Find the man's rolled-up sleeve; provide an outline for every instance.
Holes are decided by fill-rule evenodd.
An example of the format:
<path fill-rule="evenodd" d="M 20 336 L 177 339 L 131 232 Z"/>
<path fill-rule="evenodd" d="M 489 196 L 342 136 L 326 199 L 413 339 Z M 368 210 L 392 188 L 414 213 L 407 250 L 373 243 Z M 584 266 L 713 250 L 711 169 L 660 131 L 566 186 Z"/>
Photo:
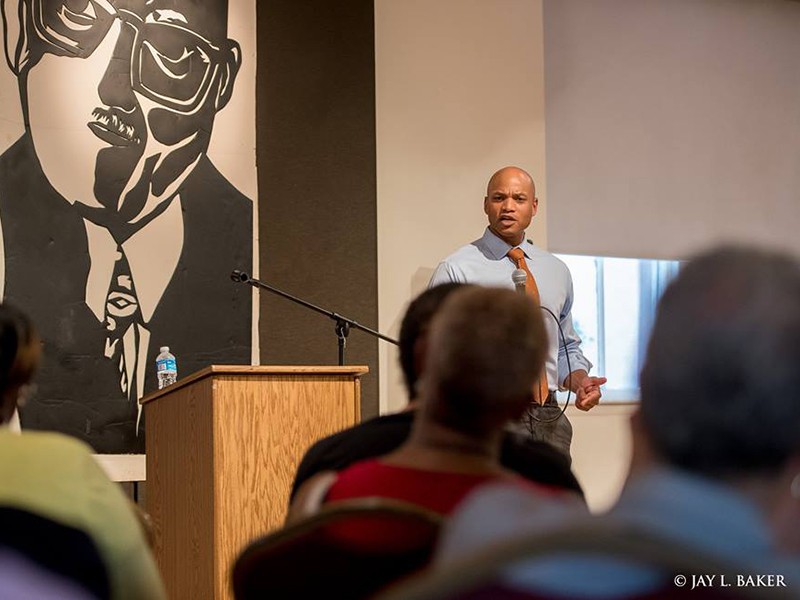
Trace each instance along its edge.
<path fill-rule="evenodd" d="M 559 334 L 558 368 L 559 388 L 568 375 L 572 372 L 582 369 L 589 372 L 593 365 L 584 355 L 581 348 L 581 340 L 574 328 L 571 310 L 573 302 L 573 286 L 571 276 L 569 276 L 567 296 L 559 319 L 564 338 Z"/>

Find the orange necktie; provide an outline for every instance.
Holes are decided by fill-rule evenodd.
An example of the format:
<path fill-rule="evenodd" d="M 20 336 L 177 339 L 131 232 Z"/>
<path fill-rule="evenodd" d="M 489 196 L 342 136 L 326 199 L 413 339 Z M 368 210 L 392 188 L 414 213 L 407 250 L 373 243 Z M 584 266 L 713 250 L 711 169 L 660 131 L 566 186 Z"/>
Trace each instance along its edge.
<path fill-rule="evenodd" d="M 515 264 L 519 268 L 525 271 L 526 275 L 526 281 L 525 286 L 527 295 L 529 295 L 537 306 L 541 305 L 539 290 L 533 275 L 526 264 L 523 250 L 519 248 L 513 248 L 506 254 Z M 534 397 L 537 402 L 543 405 L 549 394 L 549 388 L 547 378 L 546 370 L 543 366 L 540 377 L 534 388 Z"/>

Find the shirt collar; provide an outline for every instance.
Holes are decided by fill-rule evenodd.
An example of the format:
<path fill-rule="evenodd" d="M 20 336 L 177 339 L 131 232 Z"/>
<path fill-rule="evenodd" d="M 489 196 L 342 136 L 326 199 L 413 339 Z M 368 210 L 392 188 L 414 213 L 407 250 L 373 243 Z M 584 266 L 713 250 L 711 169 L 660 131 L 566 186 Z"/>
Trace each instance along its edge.
<path fill-rule="evenodd" d="M 175 196 L 166 210 L 150 221 L 122 244 L 136 288 L 136 295 L 145 323 L 151 319 L 174 273 L 181 256 L 184 238 L 182 209 L 179 196 Z M 86 290 L 86 303 L 100 322 L 104 321 L 106 304 L 117 255 L 117 244 L 108 230 L 85 220 L 91 263 Z M 154 253 L 159 260 L 153 260 Z"/>
<path fill-rule="evenodd" d="M 770 554 L 771 546 L 767 524 L 755 505 L 735 489 L 724 484 L 680 470 L 667 468 L 656 468 L 633 478 L 626 487 L 612 513 L 622 519 L 633 521 L 669 537 L 733 559 Z"/>
<path fill-rule="evenodd" d="M 523 235 L 523 242 L 517 246 L 512 246 L 493 233 L 487 226 L 481 239 L 482 242 L 494 259 L 499 260 L 504 258 L 512 248 L 517 247 L 522 249 L 527 259 L 532 258 L 532 252 L 533 246 Z"/>

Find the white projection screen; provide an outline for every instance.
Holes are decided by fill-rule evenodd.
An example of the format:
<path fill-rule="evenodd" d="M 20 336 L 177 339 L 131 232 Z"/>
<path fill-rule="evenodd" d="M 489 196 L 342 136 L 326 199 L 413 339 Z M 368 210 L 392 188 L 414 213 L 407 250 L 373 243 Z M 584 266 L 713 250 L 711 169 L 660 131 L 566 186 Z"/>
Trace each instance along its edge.
<path fill-rule="evenodd" d="M 702 247 L 719 242 L 763 243 L 800 253 L 800 2 L 778 0 L 544 0 L 546 142 L 549 249 L 555 252 L 664 259 L 683 258 Z"/>

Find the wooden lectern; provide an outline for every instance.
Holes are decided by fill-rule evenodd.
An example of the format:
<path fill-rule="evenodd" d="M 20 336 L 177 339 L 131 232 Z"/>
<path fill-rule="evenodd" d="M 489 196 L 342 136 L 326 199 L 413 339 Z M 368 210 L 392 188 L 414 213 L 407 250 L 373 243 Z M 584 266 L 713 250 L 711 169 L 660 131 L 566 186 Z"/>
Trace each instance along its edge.
<path fill-rule="evenodd" d="M 360 412 L 360 377 L 369 370 L 365 367 L 211 366 L 142 399 L 146 421 L 147 509 L 154 523 L 154 553 L 171 599 L 231 599 L 230 569 L 240 550 L 254 538 L 283 525 L 295 469 L 304 452 L 316 440 L 357 423 Z"/>

